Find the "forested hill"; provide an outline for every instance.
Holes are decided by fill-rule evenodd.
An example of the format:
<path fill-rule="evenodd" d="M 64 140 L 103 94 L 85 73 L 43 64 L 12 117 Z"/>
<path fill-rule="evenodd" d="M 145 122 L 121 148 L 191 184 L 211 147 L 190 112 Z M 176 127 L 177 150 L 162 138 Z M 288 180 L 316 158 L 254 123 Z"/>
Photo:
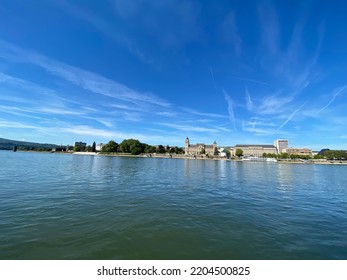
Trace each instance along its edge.
<path fill-rule="evenodd" d="M 20 150 L 48 150 L 53 148 L 57 146 L 58 145 L 52 144 L 45 144 L 30 142 L 23 141 L 13 140 L 8 139 L 0 138 L 0 150 L 8 150 L 13 149 L 14 146 L 18 146 L 16 147 Z"/>

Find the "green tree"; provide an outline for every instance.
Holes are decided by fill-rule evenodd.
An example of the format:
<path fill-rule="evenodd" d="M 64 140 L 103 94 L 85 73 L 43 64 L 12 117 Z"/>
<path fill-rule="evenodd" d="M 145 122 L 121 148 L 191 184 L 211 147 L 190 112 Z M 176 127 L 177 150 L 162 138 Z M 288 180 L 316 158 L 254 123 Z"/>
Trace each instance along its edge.
<path fill-rule="evenodd" d="M 116 142 L 112 140 L 110 141 L 102 147 L 102 152 L 109 153 L 113 153 L 118 152 L 118 148 L 119 146 L 117 142 L 116 144 Z"/>
<path fill-rule="evenodd" d="M 288 159 L 289 158 L 289 154 L 287 153 L 282 153 L 278 156 L 283 159 Z"/>
<path fill-rule="evenodd" d="M 144 152 L 144 147 L 146 146 L 139 141 L 140 140 L 134 139 L 125 139 L 127 140 L 123 140 L 120 145 L 120 148 L 123 153 L 130 153 L 134 155 L 137 155 Z"/>
<path fill-rule="evenodd" d="M 73 151 L 76 152 L 80 152 L 81 151 L 81 147 L 79 146 L 74 146 Z"/>
<path fill-rule="evenodd" d="M 224 154 L 225 152 L 228 158 L 229 158 L 231 154 L 229 150 L 230 149 L 224 148 L 223 150 Z"/>
<path fill-rule="evenodd" d="M 154 153 L 156 152 L 156 148 L 153 146 L 147 144 L 143 144 L 145 145 L 144 150 L 145 153 Z"/>
<path fill-rule="evenodd" d="M 165 153 L 165 147 L 162 145 L 158 145 L 157 150 L 156 148 L 156 152 L 161 154 Z"/>
<path fill-rule="evenodd" d="M 243 150 L 239 148 L 237 148 L 235 154 L 238 158 L 239 157 L 243 156 Z"/>
<path fill-rule="evenodd" d="M 90 152 L 92 151 L 92 148 L 89 144 L 87 147 L 86 145 L 85 151 Z"/>
<path fill-rule="evenodd" d="M 205 154 L 205 149 L 203 147 L 200 151 L 200 154 L 203 154 L 201 155 Z"/>
<path fill-rule="evenodd" d="M 92 152 L 96 152 L 96 144 L 97 143 L 93 142 L 91 150 Z"/>

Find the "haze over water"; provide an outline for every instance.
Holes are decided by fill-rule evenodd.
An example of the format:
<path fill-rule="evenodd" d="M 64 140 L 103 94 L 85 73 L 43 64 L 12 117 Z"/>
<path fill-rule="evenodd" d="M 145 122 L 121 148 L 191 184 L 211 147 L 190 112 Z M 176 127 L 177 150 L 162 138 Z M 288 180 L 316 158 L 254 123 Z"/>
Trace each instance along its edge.
<path fill-rule="evenodd" d="M 0 259 L 347 259 L 347 166 L 264 163 L 183 159 L 136 158 L 33 153 L 0 151 Z"/>

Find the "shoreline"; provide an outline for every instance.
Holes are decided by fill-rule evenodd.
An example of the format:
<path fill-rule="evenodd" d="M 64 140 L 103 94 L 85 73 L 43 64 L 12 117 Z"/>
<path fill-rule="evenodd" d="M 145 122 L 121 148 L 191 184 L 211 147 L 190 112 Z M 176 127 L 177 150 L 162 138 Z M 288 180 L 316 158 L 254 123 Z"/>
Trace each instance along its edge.
<path fill-rule="evenodd" d="M 75 152 L 70 154 L 85 155 L 97 155 L 102 156 L 121 157 L 125 157 L 148 158 L 164 158 L 179 159 L 202 160 L 221 160 L 239 162 L 246 162 L 240 159 L 216 157 L 212 158 L 204 157 L 198 157 L 173 154 L 172 155 L 166 154 L 151 154 L 149 157 L 149 154 L 133 155 L 129 154 L 111 153 L 103 153 L 81 152 Z M 343 161 L 339 160 L 335 161 L 328 160 L 324 161 L 320 160 L 316 161 L 316 160 L 307 161 L 305 162 L 292 160 L 294 161 L 284 160 L 279 160 L 273 163 L 284 164 L 309 164 L 332 165 L 347 165 L 347 161 Z M 255 161 L 246 161 L 249 162 L 257 162 Z"/>
<path fill-rule="evenodd" d="M 231 158 L 213 157 L 213 158 L 197 156 L 196 157 L 192 156 L 179 155 L 175 154 L 144 154 L 136 155 L 117 153 L 83 152 L 52 152 L 55 154 L 79 155 L 90 156 L 98 156 L 121 157 L 145 158 L 159 158 L 178 159 L 201 160 L 219 160 L 239 162 L 246 162 L 242 160 L 237 158 Z M 304 161 L 300 161 L 292 160 L 294 161 L 284 160 L 280 160 L 272 163 L 285 164 L 306 164 L 329 165 L 347 165 L 347 161 L 335 160 L 336 161 L 330 160 L 316 160 L 312 160 Z M 53 153 L 46 151 L 18 151 L 16 152 L 45 153 Z M 255 161 L 245 161 L 254 163 Z M 7 150 L 10 151 L 12 150 Z"/>

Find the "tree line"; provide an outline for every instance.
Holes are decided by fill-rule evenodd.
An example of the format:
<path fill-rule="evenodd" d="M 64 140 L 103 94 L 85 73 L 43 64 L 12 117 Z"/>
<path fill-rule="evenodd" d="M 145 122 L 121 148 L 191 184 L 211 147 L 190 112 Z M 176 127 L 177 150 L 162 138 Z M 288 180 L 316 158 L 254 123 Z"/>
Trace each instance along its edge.
<path fill-rule="evenodd" d="M 266 158 L 286 159 L 301 159 L 305 160 L 312 159 L 312 156 L 310 155 L 305 155 L 293 154 L 283 153 L 279 154 L 271 153 L 263 153 L 263 155 L 262 156 Z"/>
<path fill-rule="evenodd" d="M 272 153 L 265 153 L 264 152 L 263 157 L 269 158 L 286 159 L 318 159 L 339 160 L 347 160 L 347 153 L 346 151 L 338 150 L 334 150 L 324 149 L 326 150 L 321 150 L 318 154 L 313 156 L 309 155 L 298 155 L 292 154 L 290 155 L 287 153 L 276 154 Z"/>
<path fill-rule="evenodd" d="M 170 147 L 169 145 L 165 146 L 162 145 L 154 146 L 145 143 L 141 143 L 139 140 L 135 139 L 125 139 L 119 144 L 113 140 L 109 141 L 107 144 L 103 145 L 101 152 L 104 153 L 126 153 L 134 155 L 138 155 L 144 153 L 157 153 L 162 154 L 169 153 L 182 154 L 184 153 L 183 148 L 179 147 Z"/>

